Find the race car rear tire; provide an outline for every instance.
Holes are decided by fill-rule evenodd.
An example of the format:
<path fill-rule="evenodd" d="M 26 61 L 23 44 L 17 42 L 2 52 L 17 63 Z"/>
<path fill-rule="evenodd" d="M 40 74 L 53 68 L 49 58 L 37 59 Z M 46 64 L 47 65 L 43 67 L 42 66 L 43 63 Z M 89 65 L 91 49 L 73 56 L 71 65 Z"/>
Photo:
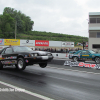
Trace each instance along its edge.
<path fill-rule="evenodd" d="M 73 61 L 78 61 L 78 57 L 73 57 Z"/>
<path fill-rule="evenodd" d="M 23 58 L 18 58 L 17 65 L 15 65 L 16 67 L 16 69 L 20 70 L 24 70 L 26 68 L 26 64 Z"/>
<path fill-rule="evenodd" d="M 100 64 L 100 57 L 95 57 L 95 63 L 96 63 Z"/>
<path fill-rule="evenodd" d="M 3 65 L 0 60 L 0 70 L 4 69 L 3 68 Z"/>
<path fill-rule="evenodd" d="M 41 63 L 38 65 L 42 68 L 45 68 L 47 65 L 47 63 Z"/>

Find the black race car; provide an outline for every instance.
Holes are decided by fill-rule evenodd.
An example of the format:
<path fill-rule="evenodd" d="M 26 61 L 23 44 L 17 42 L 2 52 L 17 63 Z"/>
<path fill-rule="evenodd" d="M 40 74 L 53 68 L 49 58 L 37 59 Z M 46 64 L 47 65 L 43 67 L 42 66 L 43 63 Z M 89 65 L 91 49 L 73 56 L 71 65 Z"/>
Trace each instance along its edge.
<path fill-rule="evenodd" d="M 15 68 L 19 70 L 23 70 L 27 67 L 26 66 L 35 64 L 39 64 L 41 68 L 45 68 L 47 65 L 47 63 L 53 59 L 53 55 L 49 52 L 37 51 L 33 51 L 31 48 L 23 46 L 9 46 L 11 47 L 7 47 L 5 48 L 0 51 L 0 69 L 3 69 L 3 65 L 8 65 L 6 66 L 10 65 L 14 65 L 17 67 Z"/>

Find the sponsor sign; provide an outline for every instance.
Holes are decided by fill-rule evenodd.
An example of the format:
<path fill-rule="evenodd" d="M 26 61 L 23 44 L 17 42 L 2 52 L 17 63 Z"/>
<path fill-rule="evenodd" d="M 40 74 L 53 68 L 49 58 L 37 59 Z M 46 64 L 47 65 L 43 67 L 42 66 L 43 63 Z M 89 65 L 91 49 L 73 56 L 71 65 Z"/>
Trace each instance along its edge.
<path fill-rule="evenodd" d="M 20 40 L 20 45 L 23 46 L 35 46 L 35 40 Z"/>
<path fill-rule="evenodd" d="M 4 58 L 6 59 L 17 59 L 17 57 L 16 56 L 13 56 L 9 57 Z"/>
<path fill-rule="evenodd" d="M 69 61 L 65 61 L 64 65 L 66 65 L 72 67 L 74 66 L 83 67 L 93 68 L 100 69 L 100 64 L 92 64 L 81 62 L 77 62 Z"/>
<path fill-rule="evenodd" d="M 62 42 L 62 47 L 74 47 L 74 42 Z"/>
<path fill-rule="evenodd" d="M 0 55 L 0 60 L 2 60 L 2 55 Z"/>
<path fill-rule="evenodd" d="M 81 55 L 84 56 L 90 56 L 88 55 Z"/>
<path fill-rule="evenodd" d="M 49 41 L 41 40 L 35 40 L 35 46 L 49 46 Z"/>
<path fill-rule="evenodd" d="M 61 47 L 62 43 L 61 45 L 62 41 L 49 41 L 49 46 L 52 47 Z"/>
<path fill-rule="evenodd" d="M 4 39 L 0 39 L 0 45 L 4 45 Z"/>
<path fill-rule="evenodd" d="M 20 40 L 18 39 L 4 39 L 4 45 L 9 45 L 16 46 L 20 45 Z"/>

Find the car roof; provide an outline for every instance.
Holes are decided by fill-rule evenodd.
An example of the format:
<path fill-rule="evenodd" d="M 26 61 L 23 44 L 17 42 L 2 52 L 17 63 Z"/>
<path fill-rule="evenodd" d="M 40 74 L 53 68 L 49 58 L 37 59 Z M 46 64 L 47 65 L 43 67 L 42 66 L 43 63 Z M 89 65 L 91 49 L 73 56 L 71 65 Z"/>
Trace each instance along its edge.
<path fill-rule="evenodd" d="M 83 50 L 79 50 L 74 53 L 75 54 L 76 54 L 82 51 Z"/>

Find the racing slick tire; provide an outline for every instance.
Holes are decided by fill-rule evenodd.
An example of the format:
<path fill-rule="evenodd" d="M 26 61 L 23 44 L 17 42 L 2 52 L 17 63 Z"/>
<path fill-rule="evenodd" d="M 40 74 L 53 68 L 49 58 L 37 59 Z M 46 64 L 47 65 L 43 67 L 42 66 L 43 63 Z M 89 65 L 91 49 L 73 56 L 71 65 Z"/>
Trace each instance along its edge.
<path fill-rule="evenodd" d="M 0 60 L 0 70 L 4 69 L 3 68 L 3 65 Z"/>
<path fill-rule="evenodd" d="M 15 65 L 16 67 L 16 69 L 20 70 L 24 70 L 26 68 L 26 64 L 23 58 L 18 58 L 17 65 Z"/>
<path fill-rule="evenodd" d="M 100 57 L 95 57 L 95 63 L 100 64 Z"/>
<path fill-rule="evenodd" d="M 78 61 L 78 57 L 73 57 L 73 61 Z"/>
<path fill-rule="evenodd" d="M 47 63 L 41 63 L 38 65 L 42 68 L 45 68 L 47 65 Z"/>

